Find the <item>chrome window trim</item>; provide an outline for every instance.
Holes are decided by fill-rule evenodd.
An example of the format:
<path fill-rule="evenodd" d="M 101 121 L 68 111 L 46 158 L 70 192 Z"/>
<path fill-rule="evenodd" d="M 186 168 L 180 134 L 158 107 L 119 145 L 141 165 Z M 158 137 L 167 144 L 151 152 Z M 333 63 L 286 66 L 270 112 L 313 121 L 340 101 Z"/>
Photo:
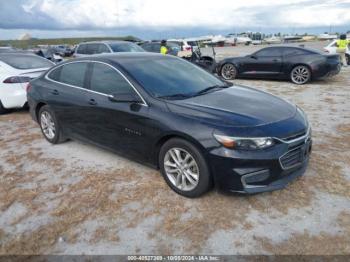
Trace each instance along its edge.
<path fill-rule="evenodd" d="M 89 89 L 61 82 L 51 79 L 48 75 L 54 70 L 55 70 L 65 65 L 77 63 L 98 63 L 106 65 L 110 67 L 122 76 L 137 94 L 140 98 L 142 100 L 142 104 L 141 102 L 140 105 L 148 107 L 148 105 L 142 96 L 132 83 L 129 80 L 121 71 L 109 64 L 104 62 L 92 60 L 85 60 L 81 61 L 74 61 L 63 64 L 53 68 L 48 71 L 45 75 L 45 79 L 52 82 L 60 84 L 78 89 L 92 93 L 97 94 L 108 97 L 112 97 L 114 96 L 108 94 L 102 93 Z"/>

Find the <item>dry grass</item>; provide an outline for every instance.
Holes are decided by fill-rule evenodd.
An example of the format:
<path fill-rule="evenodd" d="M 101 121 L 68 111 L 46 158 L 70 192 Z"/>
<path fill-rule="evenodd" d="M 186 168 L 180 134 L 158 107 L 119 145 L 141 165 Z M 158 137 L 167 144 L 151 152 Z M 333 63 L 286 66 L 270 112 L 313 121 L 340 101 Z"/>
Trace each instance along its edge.
<path fill-rule="evenodd" d="M 341 234 L 329 234 L 322 232 L 318 235 L 314 235 L 307 231 L 303 233 L 299 234 L 294 234 L 287 240 L 277 244 L 272 243 L 269 239 L 264 238 L 260 240 L 264 249 L 269 252 L 274 254 L 283 255 L 295 254 L 300 255 L 350 255 L 350 222 L 350 213 L 342 212 L 338 217 L 338 223 L 342 230 Z"/>

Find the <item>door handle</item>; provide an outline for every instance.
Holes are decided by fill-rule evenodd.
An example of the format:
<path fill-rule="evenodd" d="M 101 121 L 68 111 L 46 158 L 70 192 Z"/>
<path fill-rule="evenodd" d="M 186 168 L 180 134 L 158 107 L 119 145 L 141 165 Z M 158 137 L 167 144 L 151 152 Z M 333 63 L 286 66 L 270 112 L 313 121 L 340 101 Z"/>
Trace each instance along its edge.
<path fill-rule="evenodd" d="M 56 90 L 52 90 L 51 93 L 53 95 L 59 95 L 59 94 L 58 90 L 54 89 Z"/>
<path fill-rule="evenodd" d="M 88 103 L 91 105 L 97 105 L 97 101 L 96 103 L 95 99 L 90 99 Z"/>
<path fill-rule="evenodd" d="M 280 60 L 276 59 L 271 60 L 274 62 L 278 62 Z"/>

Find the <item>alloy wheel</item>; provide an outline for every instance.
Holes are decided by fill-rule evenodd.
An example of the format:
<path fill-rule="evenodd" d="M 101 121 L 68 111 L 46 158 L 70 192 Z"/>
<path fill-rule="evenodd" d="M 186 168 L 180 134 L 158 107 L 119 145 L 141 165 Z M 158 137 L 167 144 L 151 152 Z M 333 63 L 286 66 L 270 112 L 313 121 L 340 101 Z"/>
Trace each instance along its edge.
<path fill-rule="evenodd" d="M 192 155 L 184 149 L 178 148 L 171 148 L 166 152 L 164 159 L 164 166 L 165 172 L 168 178 L 173 185 L 177 188 L 183 191 L 190 191 L 194 189 L 198 185 L 199 179 L 199 169 L 196 161 Z"/>
<path fill-rule="evenodd" d="M 223 66 L 221 72 L 222 77 L 227 80 L 231 80 L 236 78 L 237 72 L 237 71 L 234 65 L 229 63 L 224 65 Z"/>
<path fill-rule="evenodd" d="M 40 120 L 40 124 L 43 132 L 46 137 L 51 140 L 54 139 L 56 132 L 55 125 L 52 117 L 50 113 L 46 111 L 44 111 L 41 113 Z"/>
<path fill-rule="evenodd" d="M 309 81 L 310 77 L 310 72 L 308 68 L 304 66 L 298 66 L 294 68 L 291 73 L 291 78 L 294 83 L 299 84 L 304 84 Z"/>

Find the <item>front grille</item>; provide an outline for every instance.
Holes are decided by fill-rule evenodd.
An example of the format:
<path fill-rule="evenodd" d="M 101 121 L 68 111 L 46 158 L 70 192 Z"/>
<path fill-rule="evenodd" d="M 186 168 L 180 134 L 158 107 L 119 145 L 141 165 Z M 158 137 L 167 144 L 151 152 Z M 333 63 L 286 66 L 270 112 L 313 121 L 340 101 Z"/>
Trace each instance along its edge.
<path fill-rule="evenodd" d="M 285 154 L 280 160 L 282 167 L 283 168 L 285 169 L 290 168 L 299 164 L 302 163 L 304 151 L 303 152 L 302 147 L 299 147 L 299 148 L 292 150 Z"/>

